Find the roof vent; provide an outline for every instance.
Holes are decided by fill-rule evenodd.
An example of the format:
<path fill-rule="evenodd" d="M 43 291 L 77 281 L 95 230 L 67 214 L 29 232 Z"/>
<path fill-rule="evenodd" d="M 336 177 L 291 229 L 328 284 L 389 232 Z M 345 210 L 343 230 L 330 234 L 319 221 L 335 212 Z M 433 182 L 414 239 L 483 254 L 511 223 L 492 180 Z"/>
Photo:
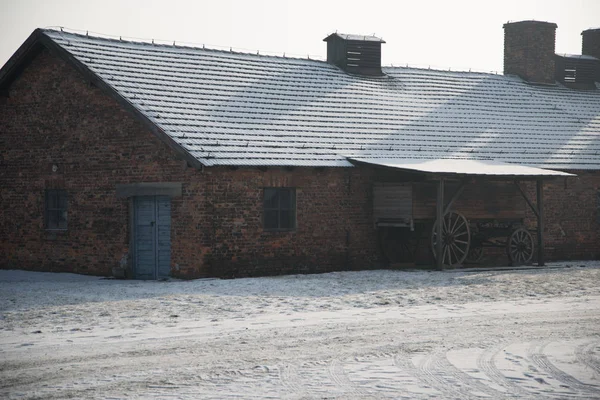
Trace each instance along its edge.
<path fill-rule="evenodd" d="M 598 79 L 598 75 L 600 72 L 600 60 L 594 57 L 586 55 L 573 55 L 565 54 L 561 55 L 557 54 L 555 57 L 555 79 L 570 87 L 585 89 L 587 88 L 594 89 L 595 87 L 594 81 Z"/>
<path fill-rule="evenodd" d="M 376 76 L 384 75 L 381 69 L 381 44 L 386 42 L 380 38 L 373 36 L 352 35 L 335 33 L 323 39 L 327 44 L 327 62 L 337 66 L 349 73 L 361 75 Z"/>

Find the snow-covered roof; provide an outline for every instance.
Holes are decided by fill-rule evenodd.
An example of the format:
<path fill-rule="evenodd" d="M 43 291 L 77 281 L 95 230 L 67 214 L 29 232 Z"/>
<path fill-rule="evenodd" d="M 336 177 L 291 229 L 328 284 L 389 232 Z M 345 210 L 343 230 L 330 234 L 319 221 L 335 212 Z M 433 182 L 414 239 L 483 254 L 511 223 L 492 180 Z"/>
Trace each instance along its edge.
<path fill-rule="evenodd" d="M 562 54 L 555 54 L 558 56 L 566 58 L 578 59 L 585 60 L 589 60 L 593 61 L 598 60 L 597 58 L 589 55 L 569 54 L 566 53 Z"/>
<path fill-rule="evenodd" d="M 489 160 L 466 160 L 462 159 L 454 160 L 446 160 L 396 159 L 398 158 L 386 159 L 379 158 L 377 159 L 351 159 L 351 161 L 355 161 L 384 167 L 429 173 L 442 174 L 475 175 L 488 176 L 505 176 L 524 177 L 557 176 L 566 177 L 575 175 L 564 172 L 538 168 Z"/>
<path fill-rule="evenodd" d="M 43 29 L 43 34 L 72 55 L 180 146 L 204 165 L 271 166 L 352 166 L 348 158 L 372 159 L 384 158 L 436 160 L 441 159 L 491 160 L 543 168 L 566 169 L 600 169 L 600 90 L 575 90 L 560 86 L 537 86 L 528 84 L 515 76 L 396 67 L 383 68 L 383 77 L 367 77 L 350 75 L 324 61 L 268 56 L 99 38 Z"/>
<path fill-rule="evenodd" d="M 326 38 L 324 39 L 325 41 L 332 37 L 336 36 L 341 38 L 345 40 L 356 41 L 375 42 L 384 43 L 386 42 L 382 39 L 373 35 L 363 35 L 349 34 L 337 33 L 337 32 L 330 35 Z"/>

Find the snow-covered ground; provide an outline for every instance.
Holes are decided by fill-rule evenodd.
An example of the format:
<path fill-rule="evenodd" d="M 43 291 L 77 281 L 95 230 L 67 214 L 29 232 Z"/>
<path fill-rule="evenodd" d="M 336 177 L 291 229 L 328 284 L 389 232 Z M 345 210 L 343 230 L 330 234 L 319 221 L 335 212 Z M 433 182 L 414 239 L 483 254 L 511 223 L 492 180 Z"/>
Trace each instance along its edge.
<path fill-rule="evenodd" d="M 482 271 L 368 271 L 229 280 L 208 280 L 155 282 L 124 281 L 69 274 L 0 271 L 0 398 L 38 399 L 67 398 L 130 399 L 138 398 L 201 399 L 242 398 L 481 399 L 600 399 L 600 262 L 570 262 L 536 270 Z"/>

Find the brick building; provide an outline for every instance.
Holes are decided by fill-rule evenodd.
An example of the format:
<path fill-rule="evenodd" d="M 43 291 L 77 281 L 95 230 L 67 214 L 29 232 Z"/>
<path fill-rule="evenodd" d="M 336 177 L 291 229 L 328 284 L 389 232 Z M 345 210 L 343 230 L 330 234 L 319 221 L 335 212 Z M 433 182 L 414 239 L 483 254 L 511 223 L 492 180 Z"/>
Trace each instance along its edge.
<path fill-rule="evenodd" d="M 526 21 L 505 24 L 505 75 L 380 66 L 381 38 L 336 34 L 326 37 L 328 62 L 116 40 L 51 30 L 36 30 L 0 71 L 0 267 L 110 275 L 114 267 L 125 268 L 130 276 L 140 278 L 223 276 L 227 277 L 312 272 L 379 267 L 395 260 L 386 247 L 408 248 L 411 263 L 434 264 L 431 248 L 445 260 L 446 232 L 433 223 L 450 210 L 483 223 L 471 229 L 506 220 L 521 222 L 538 246 L 524 262 L 548 259 L 589 259 L 600 258 L 600 104 L 599 30 L 583 31 L 583 55 L 555 55 L 554 47 L 556 24 Z M 382 187 L 405 212 L 392 222 L 378 216 Z M 464 262 L 450 256 L 450 266 Z"/>

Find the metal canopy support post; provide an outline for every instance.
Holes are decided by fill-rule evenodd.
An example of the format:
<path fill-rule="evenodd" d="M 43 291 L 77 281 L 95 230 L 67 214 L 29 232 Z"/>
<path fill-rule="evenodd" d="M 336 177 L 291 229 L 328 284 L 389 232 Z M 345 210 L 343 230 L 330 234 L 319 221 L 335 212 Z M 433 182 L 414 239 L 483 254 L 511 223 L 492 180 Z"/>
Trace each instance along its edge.
<path fill-rule="evenodd" d="M 544 251 L 544 218 L 543 195 L 543 180 L 538 178 L 537 183 L 537 215 L 538 219 L 537 224 L 538 253 L 538 266 L 545 266 Z"/>
<path fill-rule="evenodd" d="M 443 247 L 442 238 L 442 229 L 444 222 L 443 218 L 444 200 L 444 179 L 440 177 L 437 192 L 436 216 L 438 221 L 437 226 L 436 235 L 437 239 L 436 244 L 436 252 L 437 270 L 443 270 L 443 256 L 442 251 Z"/>

